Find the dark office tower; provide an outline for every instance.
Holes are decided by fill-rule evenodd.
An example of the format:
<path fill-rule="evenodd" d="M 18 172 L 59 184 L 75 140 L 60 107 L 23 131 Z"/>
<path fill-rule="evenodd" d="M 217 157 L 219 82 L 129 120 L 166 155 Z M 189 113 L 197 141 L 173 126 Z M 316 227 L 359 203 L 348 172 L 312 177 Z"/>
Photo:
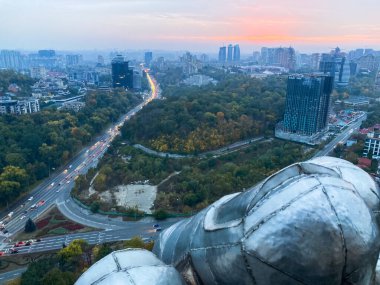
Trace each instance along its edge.
<path fill-rule="evenodd" d="M 230 43 L 228 46 L 227 56 L 227 60 L 228 62 L 232 62 L 233 58 L 233 47 Z"/>
<path fill-rule="evenodd" d="M 123 56 L 119 55 L 117 55 L 112 61 L 111 63 L 112 67 L 112 77 L 113 87 L 116 88 L 116 87 L 133 88 L 133 70 L 130 70 L 129 67 L 128 61 L 125 61 Z"/>
<path fill-rule="evenodd" d="M 218 56 L 219 62 L 220 62 L 224 63 L 226 60 L 226 47 L 224 46 L 222 47 L 220 47 L 219 52 L 219 58 Z"/>
<path fill-rule="evenodd" d="M 296 75 L 288 77 L 286 101 L 285 104 L 285 111 L 283 125 L 283 131 L 294 134 L 306 136 L 312 136 L 326 129 L 328 121 L 328 114 L 330 98 L 333 84 L 333 77 L 325 75 Z"/>
<path fill-rule="evenodd" d="M 151 62 L 153 58 L 153 56 L 152 52 L 145 52 L 145 64 L 147 67 L 150 66 Z"/>
<path fill-rule="evenodd" d="M 322 54 L 319 67 L 319 71 L 334 77 L 334 85 L 337 87 L 344 87 L 348 85 L 350 77 L 350 66 L 349 62 L 346 58 L 345 54 L 341 52 L 338 47 L 329 54 Z"/>
<path fill-rule="evenodd" d="M 240 48 L 238 44 L 237 43 L 234 47 L 233 52 L 233 61 L 238 62 L 240 61 Z"/>

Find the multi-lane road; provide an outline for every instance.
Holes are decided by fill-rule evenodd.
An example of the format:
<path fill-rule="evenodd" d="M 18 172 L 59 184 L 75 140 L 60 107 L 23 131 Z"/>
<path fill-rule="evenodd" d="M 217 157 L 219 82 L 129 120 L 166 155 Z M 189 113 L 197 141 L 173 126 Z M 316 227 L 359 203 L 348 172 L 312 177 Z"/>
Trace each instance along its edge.
<path fill-rule="evenodd" d="M 323 149 L 318 151 L 313 157 L 316 157 L 325 156 L 332 152 L 335 147 L 340 143 L 344 144 L 352 134 L 353 132 L 357 131 L 360 127 L 363 121 L 367 118 L 367 114 L 364 114 L 355 121 L 348 125 L 346 129 L 335 137 L 332 141 L 325 145 Z"/>
<path fill-rule="evenodd" d="M 85 148 L 80 152 L 59 172 L 54 174 L 37 187 L 26 197 L 11 207 L 8 212 L 3 212 L 0 217 L 0 221 L 4 221 L 6 233 L 0 232 L 0 242 L 8 240 L 16 233 L 23 229 L 28 218 L 36 219 L 44 212 L 54 205 L 58 205 L 64 214 L 75 221 L 87 225 L 107 230 L 124 228 L 125 222 L 119 221 L 106 220 L 98 215 L 89 215 L 76 207 L 70 196 L 70 190 L 74 187 L 75 180 L 78 175 L 87 173 L 88 169 L 96 166 L 99 160 L 106 151 L 112 141 L 119 133 L 119 129 L 123 123 L 133 116 L 152 100 L 159 96 L 159 91 L 153 78 L 148 73 L 148 80 L 151 85 L 151 96 L 143 102 L 136 106 L 123 116 L 111 127 L 106 132 L 95 139 L 93 145 Z"/>

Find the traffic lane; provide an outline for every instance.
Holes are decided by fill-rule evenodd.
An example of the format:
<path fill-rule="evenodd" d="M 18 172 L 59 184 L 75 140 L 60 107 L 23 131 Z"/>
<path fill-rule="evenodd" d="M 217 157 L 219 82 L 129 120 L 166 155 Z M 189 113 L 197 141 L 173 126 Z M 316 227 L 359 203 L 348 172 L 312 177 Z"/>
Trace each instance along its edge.
<path fill-rule="evenodd" d="M 18 277 L 24 272 L 27 270 L 27 267 L 26 267 L 19 269 L 15 270 L 0 274 L 0 284 L 5 284 L 5 282 L 10 281 L 17 278 Z"/>
<path fill-rule="evenodd" d="M 11 248 L 14 248 L 18 250 L 17 254 L 27 254 L 31 253 L 49 251 L 59 249 L 67 245 L 74 240 L 79 239 L 85 240 L 90 244 L 101 244 L 105 242 L 111 242 L 124 240 L 128 240 L 136 236 L 140 237 L 146 241 L 151 240 L 157 238 L 158 234 L 153 227 L 146 229 L 142 231 L 136 228 L 126 231 L 127 230 L 109 231 L 93 232 L 76 234 L 72 234 L 64 236 L 53 237 L 48 239 L 43 239 L 39 242 L 34 242 L 29 246 L 21 246 L 17 247 L 9 246 L 7 248 L 8 256 Z"/>

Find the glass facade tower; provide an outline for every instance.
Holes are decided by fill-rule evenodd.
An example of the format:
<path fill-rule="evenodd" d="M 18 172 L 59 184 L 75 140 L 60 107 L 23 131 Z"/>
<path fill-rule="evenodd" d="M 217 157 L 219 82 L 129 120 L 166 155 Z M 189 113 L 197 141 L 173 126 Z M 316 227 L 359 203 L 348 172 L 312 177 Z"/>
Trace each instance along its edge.
<path fill-rule="evenodd" d="M 285 112 L 283 124 L 283 130 L 286 132 L 309 136 L 313 135 L 325 129 L 328 122 L 328 116 L 330 97 L 333 86 L 333 77 L 326 75 L 297 75 L 288 77 L 287 92 L 285 106 Z"/>

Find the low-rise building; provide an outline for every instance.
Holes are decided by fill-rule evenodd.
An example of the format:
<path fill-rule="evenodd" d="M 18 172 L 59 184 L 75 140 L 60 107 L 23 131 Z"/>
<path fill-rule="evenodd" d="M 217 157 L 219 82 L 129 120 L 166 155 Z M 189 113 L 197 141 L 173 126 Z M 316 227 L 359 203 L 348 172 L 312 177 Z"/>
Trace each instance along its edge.
<path fill-rule="evenodd" d="M 364 157 L 368 157 L 372 156 L 373 159 L 379 159 L 380 157 L 380 126 L 375 126 L 377 127 L 374 127 L 372 132 L 368 132 L 364 147 L 363 154 Z"/>
<path fill-rule="evenodd" d="M 19 115 L 24 114 L 35 113 L 40 111 L 40 108 L 38 99 L 17 100 L 13 100 L 8 97 L 5 97 L 0 99 L 0 114 L 14 114 Z"/>
<path fill-rule="evenodd" d="M 68 110 L 72 110 L 76 112 L 77 112 L 81 109 L 85 107 L 85 103 L 83 102 L 66 102 L 62 105 L 61 109 Z"/>

